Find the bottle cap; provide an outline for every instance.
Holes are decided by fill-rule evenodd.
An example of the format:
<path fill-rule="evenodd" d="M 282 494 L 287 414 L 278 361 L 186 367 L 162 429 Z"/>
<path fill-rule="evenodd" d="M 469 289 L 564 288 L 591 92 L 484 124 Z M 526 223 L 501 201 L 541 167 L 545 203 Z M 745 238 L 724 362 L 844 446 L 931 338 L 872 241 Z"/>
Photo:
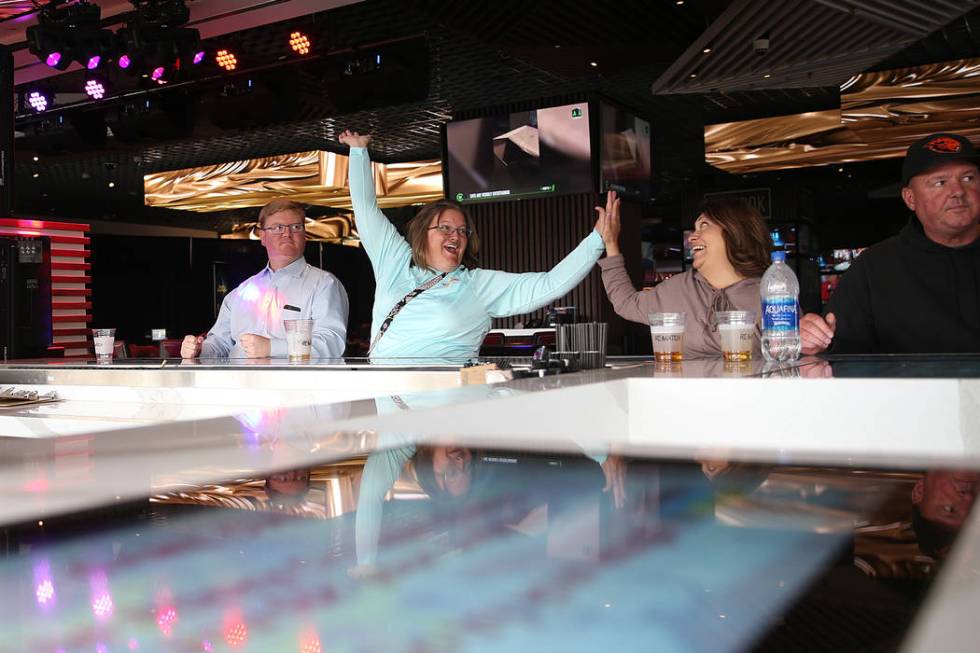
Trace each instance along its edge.
<path fill-rule="evenodd" d="M 774 262 L 778 261 L 785 262 L 786 256 L 786 252 L 782 250 L 771 251 L 771 260 Z"/>

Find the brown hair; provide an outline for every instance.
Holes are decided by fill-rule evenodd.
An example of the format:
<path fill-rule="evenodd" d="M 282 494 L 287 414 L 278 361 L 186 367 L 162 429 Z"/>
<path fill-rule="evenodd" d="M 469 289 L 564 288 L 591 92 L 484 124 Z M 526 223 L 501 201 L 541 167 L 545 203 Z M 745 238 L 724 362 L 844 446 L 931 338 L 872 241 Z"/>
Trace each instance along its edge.
<path fill-rule="evenodd" d="M 429 265 L 426 256 L 426 249 L 428 241 L 428 231 L 433 218 L 438 218 L 445 210 L 454 209 L 460 211 L 464 217 L 466 226 L 471 229 L 461 263 L 470 270 L 479 266 L 478 256 L 480 241 L 471 217 L 465 209 L 455 202 L 448 200 L 438 200 L 423 207 L 409 222 L 407 226 L 407 238 L 412 250 L 412 263 L 418 267 L 432 269 Z"/>
<path fill-rule="evenodd" d="M 771 240 L 768 229 L 759 211 L 740 199 L 722 198 L 705 200 L 699 211 L 721 227 L 729 261 L 737 272 L 747 278 L 757 278 L 762 276 L 770 263 Z"/>
<path fill-rule="evenodd" d="M 275 214 L 285 211 L 292 211 L 297 213 L 305 219 L 305 208 L 301 204 L 285 198 L 279 198 L 269 202 L 261 209 L 258 219 L 258 225 L 263 228 L 265 219 Z"/>

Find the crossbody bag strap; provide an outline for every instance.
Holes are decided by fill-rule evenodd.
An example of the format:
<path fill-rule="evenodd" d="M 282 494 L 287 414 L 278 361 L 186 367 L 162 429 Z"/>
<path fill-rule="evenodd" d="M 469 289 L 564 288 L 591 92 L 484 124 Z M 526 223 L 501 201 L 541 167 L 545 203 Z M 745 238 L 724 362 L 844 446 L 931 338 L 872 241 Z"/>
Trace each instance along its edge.
<path fill-rule="evenodd" d="M 407 294 L 395 304 L 383 322 L 378 332 L 372 342 L 368 352 L 369 357 L 381 339 L 388 329 L 395 316 L 413 299 L 423 292 L 435 286 L 447 276 L 449 272 L 445 272 L 430 279 Z"/>

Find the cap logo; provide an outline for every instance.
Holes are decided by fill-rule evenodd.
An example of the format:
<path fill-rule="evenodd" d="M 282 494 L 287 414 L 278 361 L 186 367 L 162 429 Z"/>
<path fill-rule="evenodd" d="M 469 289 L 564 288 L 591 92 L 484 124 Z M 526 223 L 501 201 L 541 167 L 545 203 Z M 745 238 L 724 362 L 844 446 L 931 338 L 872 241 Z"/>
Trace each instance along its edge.
<path fill-rule="evenodd" d="M 961 151 L 962 145 L 958 140 L 948 137 L 937 137 L 927 142 L 924 147 L 930 151 L 942 154 L 946 154 L 957 153 Z"/>

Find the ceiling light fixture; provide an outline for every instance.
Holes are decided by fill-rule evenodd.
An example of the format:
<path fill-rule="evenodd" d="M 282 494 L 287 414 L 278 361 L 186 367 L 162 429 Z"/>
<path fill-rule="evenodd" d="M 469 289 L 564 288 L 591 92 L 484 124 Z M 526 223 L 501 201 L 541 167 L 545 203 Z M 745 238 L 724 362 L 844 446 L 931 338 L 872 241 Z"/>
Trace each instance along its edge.
<path fill-rule="evenodd" d="M 46 88 L 32 88 L 26 91 L 24 97 L 24 104 L 35 113 L 41 113 L 52 107 L 54 103 L 54 94 Z"/>
<path fill-rule="evenodd" d="M 300 31 L 292 31 L 289 36 L 289 44 L 292 51 L 300 55 L 307 55 L 311 50 L 311 42 L 308 36 Z"/>
<path fill-rule="evenodd" d="M 158 81 L 166 74 L 167 78 L 184 72 L 203 61 L 205 57 L 198 30 L 184 27 L 190 16 L 184 0 L 130 0 L 137 10 L 137 16 L 117 32 L 122 54 L 118 60 L 119 67 L 140 75 L 146 75 Z M 160 67 L 165 70 L 156 77 L 152 77 Z"/>
<path fill-rule="evenodd" d="M 103 59 L 114 54 L 116 38 L 112 32 L 101 27 L 101 8 L 89 0 L 79 0 L 70 3 L 66 0 L 51 0 L 37 11 L 37 24 L 28 27 L 25 33 L 29 52 L 48 65 L 59 70 L 65 70 L 75 61 L 89 69 L 95 69 Z"/>
<path fill-rule="evenodd" d="M 103 79 L 95 77 L 89 77 L 86 81 L 84 87 L 85 93 L 91 98 L 95 100 L 101 100 L 107 95 L 107 85 Z"/>
<path fill-rule="evenodd" d="M 218 66 L 227 71 L 232 71 L 236 69 L 238 64 L 238 60 L 234 53 L 226 49 L 221 49 L 216 52 L 215 60 Z"/>

